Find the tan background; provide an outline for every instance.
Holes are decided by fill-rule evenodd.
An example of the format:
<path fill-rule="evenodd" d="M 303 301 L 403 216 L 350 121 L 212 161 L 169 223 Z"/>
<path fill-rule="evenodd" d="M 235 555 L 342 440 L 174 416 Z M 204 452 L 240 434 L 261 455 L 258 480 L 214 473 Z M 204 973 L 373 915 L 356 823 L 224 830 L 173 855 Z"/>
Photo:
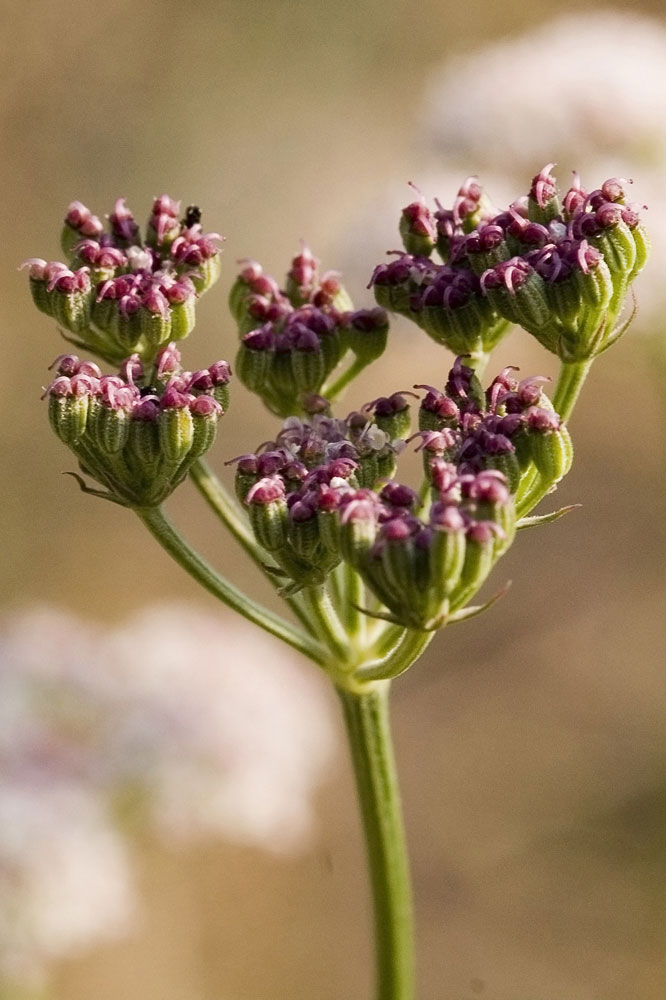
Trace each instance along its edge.
<path fill-rule="evenodd" d="M 234 334 L 224 306 L 235 258 L 252 254 L 280 275 L 303 235 L 328 267 L 355 258 L 355 241 L 370 248 L 365 270 L 349 276 L 360 305 L 369 270 L 388 246 L 373 237 L 366 205 L 378 205 L 391 183 L 419 179 L 425 157 L 415 122 L 426 78 L 445 56 L 546 19 L 552 4 L 381 0 L 358 3 L 229 0 L 188 3 L 5 3 L 2 51 L 3 329 L 2 445 L 4 533 L 0 582 L 7 607 L 45 598 L 97 617 L 118 619 L 137 603 L 163 596 L 192 596 L 193 588 L 126 513 L 84 498 L 58 473 L 69 467 L 66 455 L 47 427 L 38 392 L 59 345 L 47 319 L 34 312 L 16 263 L 31 255 L 55 256 L 62 209 L 76 197 L 101 214 L 122 194 L 142 217 L 152 196 L 165 192 L 203 205 L 205 224 L 227 235 L 224 278 L 200 306 L 197 336 L 186 349 L 191 367 L 234 354 Z M 426 659 L 395 687 L 396 733 L 413 861 L 419 932 L 419 968 L 422 1000 L 660 1000 L 666 993 L 666 689 L 663 670 L 664 528 L 663 370 L 658 368 L 657 331 L 632 332 L 598 367 L 573 423 L 578 458 L 560 499 L 585 505 L 564 522 L 520 537 L 492 582 L 513 578 L 512 592 L 487 617 L 438 637 Z M 286 862 L 218 843 L 178 855 L 150 842 L 140 847 L 147 917 L 133 939 L 58 970 L 54 1000 L 354 1000 L 369 996 L 371 969 L 360 837 L 348 766 L 343 756 L 319 800 L 319 837 L 304 857 Z M 350 404 L 445 373 L 449 360 L 415 329 L 397 326 L 390 353 L 350 395 Z M 245 569 L 188 487 L 170 506 L 216 563 L 268 599 L 253 571 Z M 266 438 L 271 422 L 238 392 L 214 458 L 216 465 Z M 497 364 L 517 361 L 526 373 L 554 371 L 550 358 L 515 334 L 498 353 Z M 662 11 L 658 1 L 634 9 Z"/>

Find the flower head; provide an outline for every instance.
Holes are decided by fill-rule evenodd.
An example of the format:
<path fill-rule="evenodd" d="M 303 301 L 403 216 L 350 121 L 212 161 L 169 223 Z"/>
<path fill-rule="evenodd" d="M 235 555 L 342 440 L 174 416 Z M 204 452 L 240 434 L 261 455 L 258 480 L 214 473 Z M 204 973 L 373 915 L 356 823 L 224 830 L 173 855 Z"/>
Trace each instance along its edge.
<path fill-rule="evenodd" d="M 161 346 L 173 339 L 180 340 L 189 335 L 195 324 L 195 301 L 219 276 L 219 234 L 203 232 L 200 221 L 193 221 L 193 215 L 178 221 L 179 205 L 166 195 L 155 200 L 144 238 L 124 199 L 119 198 L 108 217 L 109 231 L 105 231 L 100 221 L 81 202 L 71 202 L 66 215 L 61 242 L 69 263 L 47 262 L 34 257 L 28 261 L 31 292 L 38 308 L 56 319 L 69 339 L 113 363 L 119 363 L 129 351 L 137 352 L 144 361 L 151 361 Z"/>

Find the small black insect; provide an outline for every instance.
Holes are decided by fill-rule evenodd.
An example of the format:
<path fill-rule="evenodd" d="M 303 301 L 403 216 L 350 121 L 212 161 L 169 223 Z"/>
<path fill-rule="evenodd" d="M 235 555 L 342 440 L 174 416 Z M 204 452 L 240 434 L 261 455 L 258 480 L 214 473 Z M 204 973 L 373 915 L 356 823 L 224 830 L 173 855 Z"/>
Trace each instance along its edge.
<path fill-rule="evenodd" d="M 196 224 L 200 223 L 202 214 L 200 209 L 197 205 L 192 205 L 187 207 L 184 219 L 184 225 L 189 228 Z"/>
<path fill-rule="evenodd" d="M 155 387 L 147 385 L 140 389 L 140 395 L 142 398 L 148 396 L 157 395 L 157 390 Z"/>

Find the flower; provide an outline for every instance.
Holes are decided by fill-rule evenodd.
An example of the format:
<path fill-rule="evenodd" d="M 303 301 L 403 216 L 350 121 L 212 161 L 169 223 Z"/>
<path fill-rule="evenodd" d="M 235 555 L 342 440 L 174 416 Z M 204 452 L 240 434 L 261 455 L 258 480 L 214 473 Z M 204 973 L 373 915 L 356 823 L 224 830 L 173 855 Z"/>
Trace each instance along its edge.
<path fill-rule="evenodd" d="M 82 361 L 75 355 L 61 355 L 54 363 L 57 374 L 43 394 L 48 398 L 50 422 L 57 435 L 77 455 L 82 470 L 107 488 L 106 498 L 131 506 L 153 506 L 161 503 L 186 476 L 193 462 L 207 451 L 215 440 L 218 422 L 229 402 L 228 383 L 232 374 L 228 364 L 222 360 L 194 373 L 182 370 L 178 348 L 172 343 L 158 351 L 152 366 L 145 366 L 137 353 L 125 359 L 118 375 L 103 375 L 95 363 Z"/>
<path fill-rule="evenodd" d="M 217 280 L 220 270 L 218 233 L 203 233 L 198 208 L 191 206 L 179 222 L 180 204 L 165 195 L 154 200 L 144 239 L 131 212 L 122 198 L 116 201 L 114 211 L 108 216 L 110 232 L 105 232 L 101 223 L 80 201 L 71 202 L 66 214 L 61 241 L 68 263 L 31 258 L 22 265 L 28 267 L 30 287 L 35 303 L 40 310 L 55 318 L 66 331 L 65 338 L 94 352 L 111 363 L 117 363 L 133 350 L 144 360 L 151 361 L 160 347 L 170 340 L 180 340 L 188 336 L 195 324 L 195 300 Z"/>

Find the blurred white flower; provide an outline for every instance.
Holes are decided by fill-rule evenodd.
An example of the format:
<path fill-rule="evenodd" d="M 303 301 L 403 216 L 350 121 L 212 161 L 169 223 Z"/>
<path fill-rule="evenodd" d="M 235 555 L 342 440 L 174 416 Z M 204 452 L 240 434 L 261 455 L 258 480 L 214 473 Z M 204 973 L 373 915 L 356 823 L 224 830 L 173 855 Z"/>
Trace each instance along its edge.
<path fill-rule="evenodd" d="M 126 841 L 120 836 L 118 804 L 129 800 L 140 807 L 137 814 L 157 833 L 181 840 L 214 835 L 280 852 L 301 846 L 312 822 L 312 797 L 335 747 L 332 713 L 319 678 L 294 660 L 294 655 L 243 622 L 226 616 L 215 617 L 182 605 L 164 605 L 141 612 L 118 628 L 94 625 L 53 609 L 36 609 L 7 619 L 0 635 L 0 982 L 38 980 L 47 962 L 123 932 L 135 904 Z"/>
<path fill-rule="evenodd" d="M 275 641 L 237 620 L 215 617 L 178 605 L 148 609 L 111 636 L 106 655 L 117 677 L 121 698 L 108 746 L 119 770 L 127 767 L 133 780 L 145 786 L 156 822 L 166 832 L 179 837 L 218 833 L 238 842 L 255 844 L 275 852 L 298 847 L 311 824 L 311 797 L 333 752 L 335 729 L 322 682 Z"/>
<path fill-rule="evenodd" d="M 610 176 L 635 177 L 635 200 L 649 207 L 644 220 L 653 244 L 652 262 L 638 278 L 635 286 L 640 306 L 639 323 L 660 321 L 665 297 L 661 275 L 666 264 L 666 207 L 663 196 L 666 173 L 666 25 L 657 19 L 613 9 L 596 8 L 588 12 L 566 15 L 547 22 L 516 38 L 506 38 L 449 60 L 433 77 L 424 100 L 422 128 L 429 147 L 450 166 L 458 163 L 463 171 L 478 173 L 483 184 L 486 171 L 499 172 L 518 185 L 516 193 L 526 191 L 532 176 L 546 163 L 556 161 L 561 188 L 567 189 L 571 169 L 580 171 L 584 186 L 591 189 Z"/>
<path fill-rule="evenodd" d="M 93 944 L 126 934 L 133 917 L 136 903 L 126 845 L 121 837 L 109 824 L 102 804 L 83 788 L 62 785 L 38 787 L 7 781 L 0 779 L 0 980 L 37 986 L 41 985 L 48 961 L 72 955 Z"/>
<path fill-rule="evenodd" d="M 451 60 L 434 77 L 425 97 L 424 126 L 433 144 L 449 158 L 477 164 L 532 172 L 549 160 L 577 158 L 583 161 L 608 155 L 662 163 L 666 149 L 663 123 L 666 118 L 666 26 L 652 18 L 598 7 L 590 12 L 567 15 L 551 20 L 517 38 L 507 38 Z"/>

